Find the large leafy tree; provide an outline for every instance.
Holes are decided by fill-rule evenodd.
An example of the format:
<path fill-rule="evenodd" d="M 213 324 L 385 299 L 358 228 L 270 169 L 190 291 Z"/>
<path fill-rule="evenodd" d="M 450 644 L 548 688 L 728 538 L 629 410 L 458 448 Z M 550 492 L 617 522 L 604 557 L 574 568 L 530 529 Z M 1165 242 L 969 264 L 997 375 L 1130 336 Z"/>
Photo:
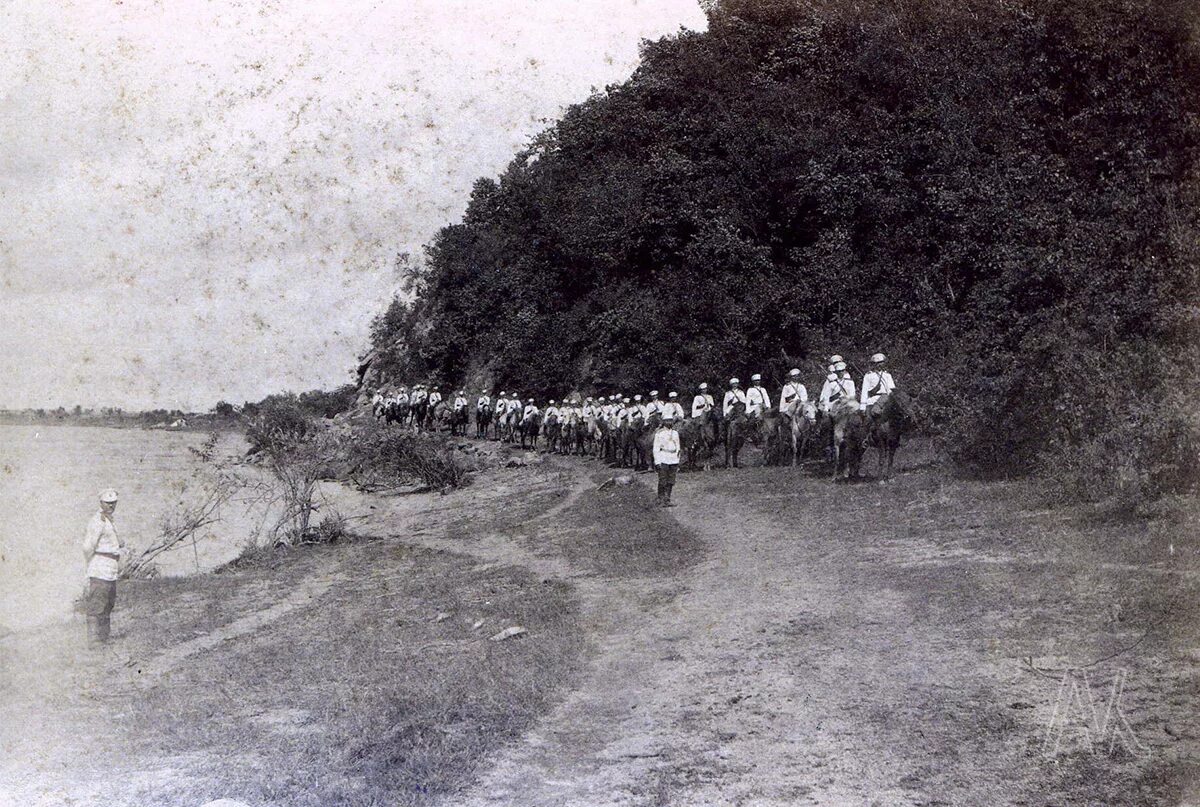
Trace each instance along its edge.
<path fill-rule="evenodd" d="M 406 373 L 493 383 L 548 396 L 571 389 L 633 389 L 719 378 L 756 369 L 777 377 L 795 362 L 817 375 L 820 357 L 835 350 L 858 357 L 882 348 L 894 356 L 905 384 L 965 464 L 1006 470 L 1084 462 L 1117 433 L 1139 474 L 1165 451 L 1175 466 L 1195 465 L 1181 454 L 1179 380 L 1194 377 L 1197 336 L 1197 163 L 1200 105 L 1194 10 L 1186 3 L 1133 4 L 1120 0 L 997 0 L 845 3 L 727 0 L 712 7 L 708 32 L 686 32 L 645 45 L 642 65 L 629 80 L 575 106 L 512 162 L 499 181 L 479 180 L 462 222 L 444 228 L 429 247 L 420 293 L 404 315 L 374 335 L 377 347 L 401 333 Z"/>

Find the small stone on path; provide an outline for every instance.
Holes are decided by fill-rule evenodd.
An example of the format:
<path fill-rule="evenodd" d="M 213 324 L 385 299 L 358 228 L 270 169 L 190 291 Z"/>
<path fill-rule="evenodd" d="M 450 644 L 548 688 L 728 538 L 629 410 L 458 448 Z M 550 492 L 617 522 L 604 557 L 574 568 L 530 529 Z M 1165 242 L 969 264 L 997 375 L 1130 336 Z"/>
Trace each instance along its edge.
<path fill-rule="evenodd" d="M 514 637 L 523 635 L 527 633 L 525 628 L 518 626 L 512 626 L 501 631 L 490 637 L 490 641 L 502 641 Z"/>

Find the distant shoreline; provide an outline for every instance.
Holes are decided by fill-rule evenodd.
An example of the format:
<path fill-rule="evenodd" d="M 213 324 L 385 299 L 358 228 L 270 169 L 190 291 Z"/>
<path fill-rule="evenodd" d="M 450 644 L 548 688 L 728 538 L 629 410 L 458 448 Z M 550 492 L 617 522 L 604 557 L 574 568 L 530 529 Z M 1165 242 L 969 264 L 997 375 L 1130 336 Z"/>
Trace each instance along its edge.
<path fill-rule="evenodd" d="M 168 420 L 146 421 L 139 414 L 118 418 L 108 417 L 78 417 L 70 415 L 62 417 L 48 415 L 43 417 L 27 416 L 21 413 L 0 412 L 0 426 L 90 427 L 129 430 L 136 429 L 152 431 L 188 432 L 209 433 L 214 431 L 227 432 L 241 432 L 245 429 L 239 421 L 220 418 L 210 414 L 201 414 Z M 177 420 L 184 420 L 184 425 L 174 425 Z"/>

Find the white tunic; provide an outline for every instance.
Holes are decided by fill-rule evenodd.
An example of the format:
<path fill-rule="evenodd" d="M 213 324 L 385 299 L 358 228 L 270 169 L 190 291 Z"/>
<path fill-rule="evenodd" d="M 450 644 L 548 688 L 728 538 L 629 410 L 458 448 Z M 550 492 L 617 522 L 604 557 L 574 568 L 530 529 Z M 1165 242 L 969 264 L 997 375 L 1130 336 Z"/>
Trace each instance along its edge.
<path fill-rule="evenodd" d="M 865 374 L 862 382 L 860 403 L 867 405 L 874 404 L 883 394 L 889 394 L 895 390 L 895 384 L 891 375 L 888 371 L 877 372 L 871 370 Z"/>
<path fill-rule="evenodd" d="M 111 519 L 106 517 L 99 511 L 92 516 L 88 523 L 82 545 L 87 563 L 87 577 L 107 581 L 116 581 L 119 576 L 119 557 L 123 553 L 124 542 L 119 536 Z"/>
<path fill-rule="evenodd" d="M 701 416 L 714 408 L 714 399 L 710 394 L 704 393 L 698 394 L 694 397 L 692 405 L 692 417 L 695 418 Z"/>
<path fill-rule="evenodd" d="M 653 464 L 678 465 L 680 461 L 680 438 L 678 432 L 673 428 L 663 428 L 656 430 L 653 445 Z"/>
<path fill-rule="evenodd" d="M 841 378 L 836 381 L 826 380 L 823 387 L 818 407 L 824 412 L 829 412 L 831 407 L 843 398 L 853 401 L 855 397 L 855 384 L 848 374 L 843 374 Z"/>
<path fill-rule="evenodd" d="M 670 401 L 662 405 L 662 415 L 664 418 L 671 414 L 677 421 L 684 419 L 684 412 L 682 406 L 676 401 Z"/>
<path fill-rule="evenodd" d="M 747 406 L 747 414 L 759 414 L 771 408 L 771 403 L 769 395 L 765 389 L 760 386 L 753 386 L 746 392 Z"/>
<path fill-rule="evenodd" d="M 747 404 L 747 397 L 745 392 L 739 388 L 735 390 L 731 389 L 725 393 L 723 401 L 723 414 L 727 417 L 731 414 L 733 407 L 736 402 L 740 402 L 744 405 Z"/>
<path fill-rule="evenodd" d="M 808 401 L 806 387 L 798 381 L 791 381 L 782 388 L 780 400 L 780 411 L 788 411 L 794 408 L 798 403 L 802 404 Z"/>

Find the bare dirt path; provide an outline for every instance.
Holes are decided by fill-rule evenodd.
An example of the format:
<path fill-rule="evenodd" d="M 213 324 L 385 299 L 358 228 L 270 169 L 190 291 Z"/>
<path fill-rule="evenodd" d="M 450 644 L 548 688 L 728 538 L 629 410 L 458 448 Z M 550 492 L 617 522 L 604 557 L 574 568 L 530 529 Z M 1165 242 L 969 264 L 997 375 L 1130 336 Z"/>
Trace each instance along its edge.
<path fill-rule="evenodd" d="M 455 804 L 590 805 L 659 804 L 953 804 L 1118 803 L 1144 780 L 1165 776 L 1141 803 L 1172 803 L 1194 777 L 1197 737 L 1187 734 L 1194 693 L 1195 663 L 1169 685 L 1148 682 L 1137 695 L 1144 713 L 1134 719 L 1145 756 L 1051 759 L 1043 746 L 1059 685 L 1024 672 L 1017 660 L 1026 652 L 1090 655 L 1093 642 L 1136 635 L 1140 624 L 1101 630 L 1090 638 L 1028 628 L 1058 606 L 1041 600 L 1074 593 L 1076 577 L 1135 572 L 1153 580 L 1163 575 L 1159 564 L 1093 564 L 1091 557 L 1065 559 L 1014 547 L 1013 539 L 1049 529 L 1044 522 L 985 485 L 946 487 L 933 471 L 903 474 L 888 483 L 846 487 L 779 468 L 684 476 L 673 514 L 707 544 L 706 560 L 672 582 L 588 577 L 574 580 L 596 643 L 594 660 L 584 681 L 520 743 L 500 755 L 475 789 Z M 1156 650 L 1144 645 L 1142 659 L 1157 665 L 1174 653 L 1167 636 Z M 1065 622 L 1090 605 L 1082 595 L 1056 615 Z M 1080 771 L 1098 764 L 1104 773 L 1080 785 Z M 1000 535 L 1006 524 L 1024 520 L 1028 526 Z M 1178 647 L 1196 641 L 1191 633 L 1175 637 Z"/>

